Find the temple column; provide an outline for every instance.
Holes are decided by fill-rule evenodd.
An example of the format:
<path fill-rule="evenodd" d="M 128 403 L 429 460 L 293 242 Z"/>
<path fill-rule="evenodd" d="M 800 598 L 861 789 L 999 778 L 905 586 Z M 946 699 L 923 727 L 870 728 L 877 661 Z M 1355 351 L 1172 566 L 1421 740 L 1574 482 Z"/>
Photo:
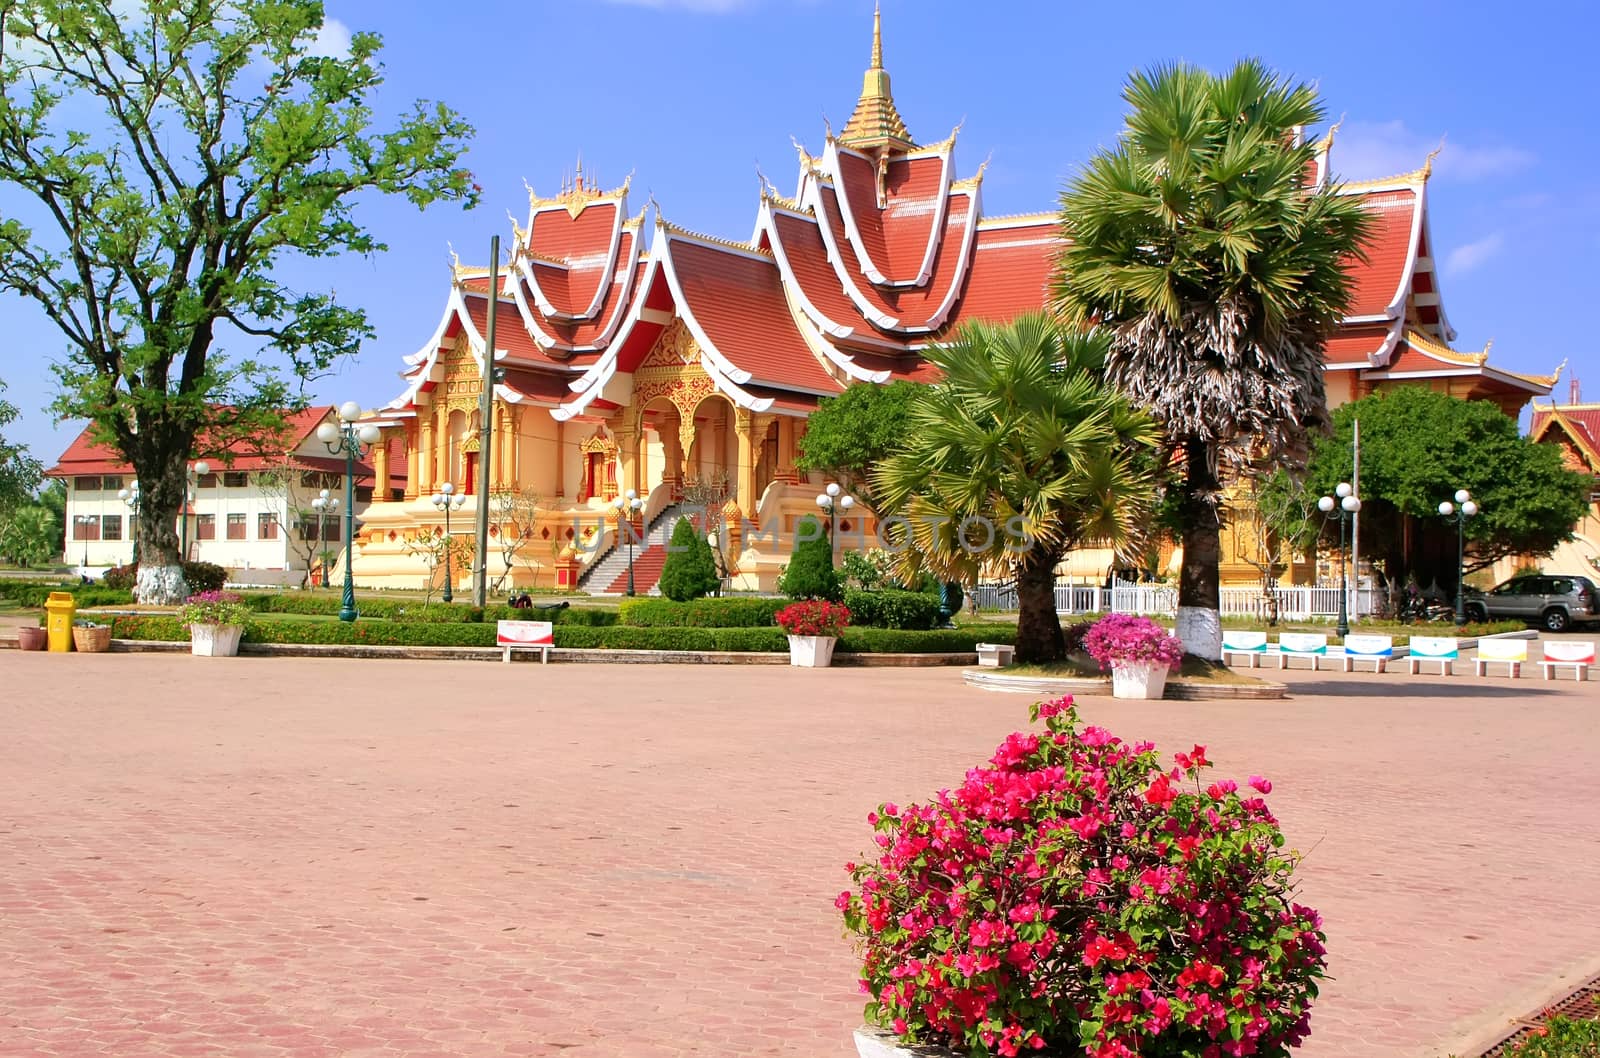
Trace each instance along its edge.
<path fill-rule="evenodd" d="M 638 493 L 642 492 L 639 485 L 639 428 L 636 417 L 625 409 L 622 420 L 617 424 L 614 434 L 618 449 L 618 455 L 621 466 L 619 489 L 624 495 L 629 489 Z"/>
<path fill-rule="evenodd" d="M 414 419 L 405 426 L 405 453 L 407 473 L 404 497 L 407 501 L 415 499 L 419 493 L 419 471 L 418 454 L 419 448 L 417 434 L 420 427 Z"/>
<path fill-rule="evenodd" d="M 415 456 L 418 468 L 416 494 L 419 497 L 426 497 L 432 492 L 435 480 L 436 464 L 434 417 L 431 406 L 425 415 L 421 416 L 418 428 L 420 436 L 419 449 Z"/>
<path fill-rule="evenodd" d="M 512 464 L 513 438 L 509 408 L 502 403 L 496 406 L 497 418 L 496 422 L 497 466 L 497 486 L 502 489 L 515 489 L 517 484 Z"/>
<path fill-rule="evenodd" d="M 682 412 L 671 415 L 664 414 L 659 417 L 658 429 L 662 442 L 664 462 L 663 471 L 663 484 L 669 486 L 670 493 L 675 497 L 681 488 L 683 477 L 683 467 L 684 453 L 682 448 L 680 423 Z M 692 440 L 692 420 L 690 420 L 690 434 Z"/>
<path fill-rule="evenodd" d="M 756 500 L 755 491 L 756 445 L 754 416 L 745 408 L 737 408 L 734 414 L 738 456 L 737 461 L 736 498 L 738 506 L 744 517 L 753 517 Z"/>
<path fill-rule="evenodd" d="M 783 415 L 778 418 L 777 466 L 775 470 L 775 480 L 789 484 L 797 483 L 799 479 L 798 473 L 794 464 L 796 452 L 795 421 L 793 416 Z"/>
<path fill-rule="evenodd" d="M 556 497 L 561 498 L 565 497 L 564 470 L 566 454 L 566 435 L 568 423 L 558 422 L 556 426 L 556 443 L 554 447 L 555 456 L 554 477 L 554 487 Z"/>
<path fill-rule="evenodd" d="M 387 435 L 381 432 L 379 438 L 372 450 L 374 477 L 374 485 L 372 502 L 383 502 L 388 499 L 390 473 L 388 439 Z"/>
<path fill-rule="evenodd" d="M 435 410 L 434 436 L 435 442 L 431 453 L 434 466 L 434 481 L 436 485 L 451 481 L 459 490 L 461 482 L 452 482 L 450 460 L 451 439 L 449 431 L 449 419 L 446 407 L 438 406 Z"/>

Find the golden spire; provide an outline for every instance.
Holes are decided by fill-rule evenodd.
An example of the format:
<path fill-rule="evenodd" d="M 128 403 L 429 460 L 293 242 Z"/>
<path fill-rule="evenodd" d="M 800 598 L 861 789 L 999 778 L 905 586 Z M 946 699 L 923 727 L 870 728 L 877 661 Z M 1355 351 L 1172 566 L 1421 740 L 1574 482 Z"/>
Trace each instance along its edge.
<path fill-rule="evenodd" d="M 871 65 L 864 75 L 861 95 L 851 116 L 839 138 L 841 144 L 858 149 L 867 148 L 907 151 L 917 149 L 893 101 L 889 73 L 882 67 L 881 8 L 875 6 L 874 25 Z"/>

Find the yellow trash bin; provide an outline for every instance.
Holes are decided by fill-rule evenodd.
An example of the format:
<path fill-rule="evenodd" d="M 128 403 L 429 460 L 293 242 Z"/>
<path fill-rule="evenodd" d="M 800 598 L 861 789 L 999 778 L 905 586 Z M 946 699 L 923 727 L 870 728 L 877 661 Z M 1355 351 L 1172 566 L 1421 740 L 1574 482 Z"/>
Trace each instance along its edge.
<path fill-rule="evenodd" d="M 70 652 L 73 648 L 73 621 L 76 608 L 75 596 L 68 592 L 52 592 L 47 599 L 44 607 L 47 613 L 48 651 L 53 652 Z"/>

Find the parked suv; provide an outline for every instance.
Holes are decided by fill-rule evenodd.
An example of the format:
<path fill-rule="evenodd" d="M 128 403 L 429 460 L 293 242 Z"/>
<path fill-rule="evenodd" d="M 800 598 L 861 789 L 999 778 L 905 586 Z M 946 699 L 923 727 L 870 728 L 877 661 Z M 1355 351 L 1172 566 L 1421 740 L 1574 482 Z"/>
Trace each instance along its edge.
<path fill-rule="evenodd" d="M 1600 622 L 1600 587 L 1586 577 L 1570 575 L 1529 575 L 1512 579 L 1486 593 L 1471 591 L 1465 601 L 1465 612 L 1470 619 L 1507 618 L 1524 620 L 1552 632 L 1563 632 L 1576 623 Z"/>

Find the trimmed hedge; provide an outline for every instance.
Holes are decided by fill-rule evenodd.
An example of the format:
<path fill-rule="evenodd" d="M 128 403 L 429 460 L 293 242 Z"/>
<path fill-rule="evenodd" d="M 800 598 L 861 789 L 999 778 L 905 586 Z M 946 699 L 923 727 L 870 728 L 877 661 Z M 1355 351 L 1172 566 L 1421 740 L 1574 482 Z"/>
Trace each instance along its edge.
<path fill-rule="evenodd" d="M 426 606 L 421 601 L 377 598 L 357 598 L 357 609 L 362 618 L 421 624 L 478 624 L 506 619 L 525 620 L 548 620 L 557 625 L 604 626 L 617 624 L 617 613 L 607 609 L 572 607 L 562 610 L 518 609 L 502 604 L 484 608 L 442 603 Z M 342 601 L 335 597 L 294 593 L 269 593 L 247 593 L 243 600 L 255 612 L 296 615 L 335 616 L 341 610 Z"/>
<path fill-rule="evenodd" d="M 66 584 L 55 582 L 21 581 L 0 580 L 0 597 L 15 601 L 19 606 L 27 608 L 41 608 L 51 592 L 69 592 L 75 597 L 78 607 L 125 605 L 133 603 L 131 591 L 104 587 L 96 585 Z"/>
<path fill-rule="evenodd" d="M 773 614 L 790 603 L 789 599 L 753 598 L 721 598 L 676 602 L 666 599 L 636 598 L 622 601 L 618 611 L 621 625 L 651 628 L 680 627 L 715 628 L 771 628 L 775 626 Z"/>
<path fill-rule="evenodd" d="M 248 623 L 242 640 L 257 643 L 348 644 L 394 646 L 494 647 L 495 629 L 492 623 L 433 624 L 389 621 L 359 621 L 354 623 L 274 621 Z M 555 646 L 570 648 L 694 651 L 786 652 L 787 636 L 778 628 L 637 627 L 633 626 L 590 627 L 568 625 L 555 628 Z M 842 653 L 912 653 L 973 652 L 978 641 L 1011 642 L 1016 629 L 999 624 L 982 630 L 913 631 L 863 628 L 847 629 L 838 647 Z M 113 637 L 121 639 L 186 642 L 190 633 L 175 617 L 119 616 L 113 619 Z"/>
<path fill-rule="evenodd" d="M 885 589 L 881 590 L 846 590 L 843 603 L 850 610 L 852 626 L 894 629 L 931 630 L 939 623 L 940 602 L 938 596 L 902 590 Z"/>

